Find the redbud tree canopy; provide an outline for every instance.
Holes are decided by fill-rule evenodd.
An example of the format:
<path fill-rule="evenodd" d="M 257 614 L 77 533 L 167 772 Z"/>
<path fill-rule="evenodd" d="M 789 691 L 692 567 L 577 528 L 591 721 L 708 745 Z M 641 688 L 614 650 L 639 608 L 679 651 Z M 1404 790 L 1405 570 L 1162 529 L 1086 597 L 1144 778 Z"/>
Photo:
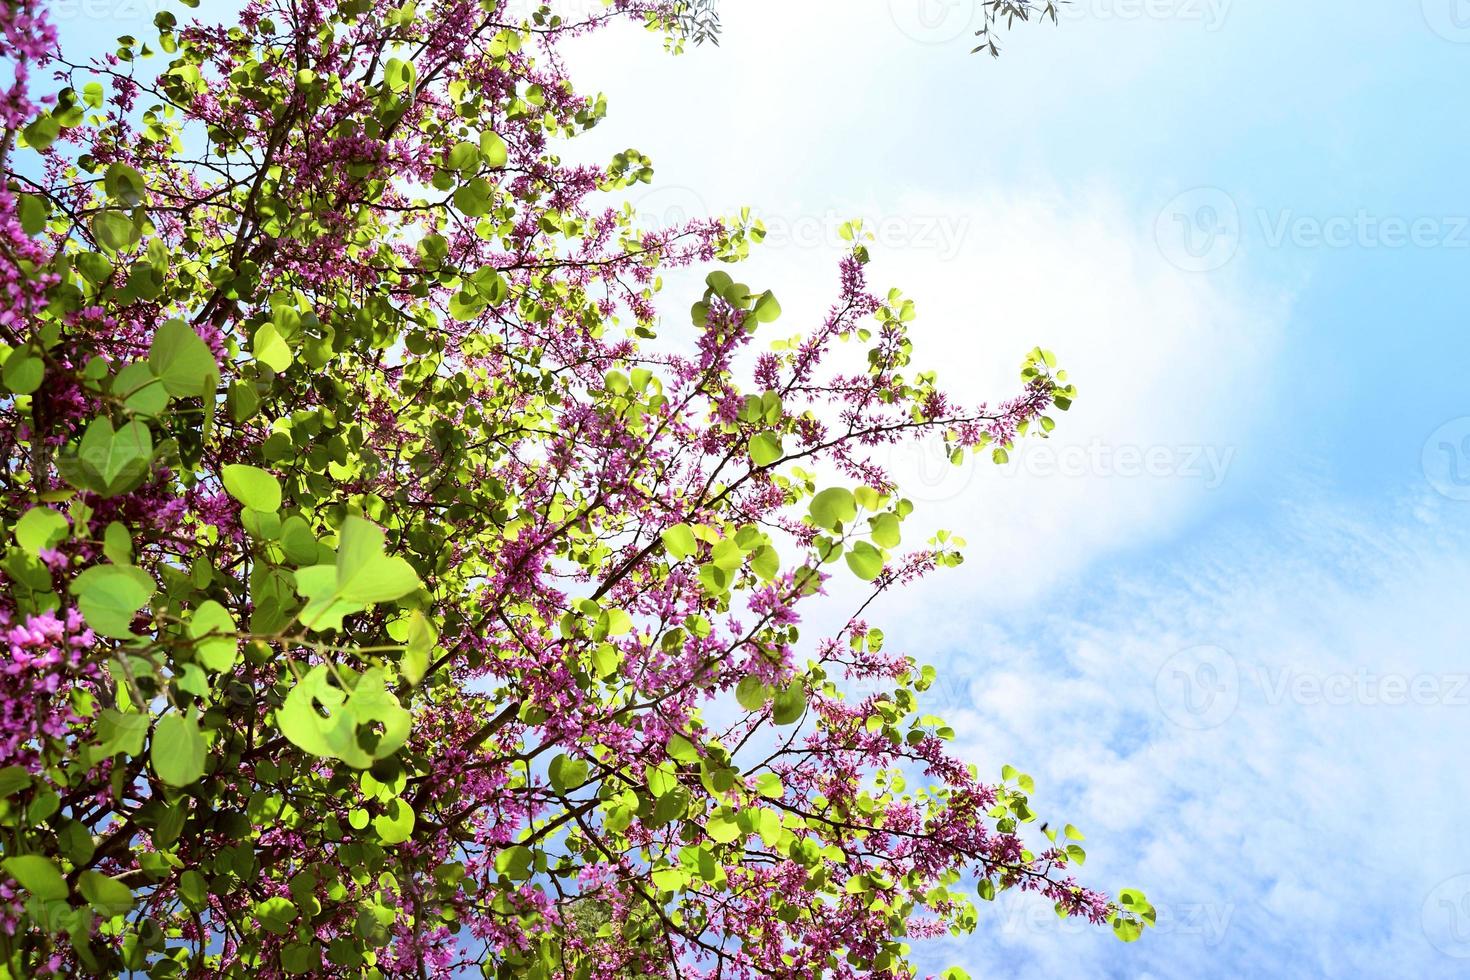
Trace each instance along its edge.
<path fill-rule="evenodd" d="M 33 0 L 0 2 L 0 288 L 0 440 L 4 440 L 0 703 L 0 976 L 283 977 L 907 977 L 916 940 L 975 929 L 984 900 L 1022 888 L 1132 940 L 1154 915 L 1141 893 L 1099 894 L 1071 877 L 1084 858 L 1075 827 L 1034 824 L 1031 778 L 990 759 L 986 776 L 945 750 L 953 732 L 920 705 L 934 677 L 857 614 L 830 636 L 801 632 L 802 611 L 826 591 L 874 596 L 961 561 L 958 538 L 905 539 L 912 506 L 878 461 L 901 439 L 944 438 L 957 459 L 1044 434 L 1075 394 L 1049 352 L 1034 350 L 1002 400 L 965 405 L 911 365 L 912 301 L 868 286 L 866 236 L 852 225 L 827 315 L 801 328 L 783 322 L 777 297 L 732 275 L 763 232 L 748 216 L 648 230 L 625 200 L 653 169 L 635 149 L 595 164 L 564 157 L 608 109 L 564 77 L 557 48 L 565 39 L 631 18 L 680 47 L 682 13 L 656 1 L 511 13 L 492 0 L 256 0 L 222 24 L 180 8 L 102 58 L 73 60 Z M 702 293 L 655 307 L 662 275 L 683 266 L 707 275 Z"/>

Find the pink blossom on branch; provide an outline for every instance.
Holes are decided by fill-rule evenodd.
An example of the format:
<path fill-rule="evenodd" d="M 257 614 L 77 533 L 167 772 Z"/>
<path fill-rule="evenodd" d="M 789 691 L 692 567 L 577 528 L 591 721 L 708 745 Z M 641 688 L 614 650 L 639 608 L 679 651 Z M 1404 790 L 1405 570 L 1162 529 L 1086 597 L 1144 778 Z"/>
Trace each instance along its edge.
<path fill-rule="evenodd" d="M 934 675 L 906 653 L 885 650 L 867 607 L 876 596 L 961 561 L 958 538 L 903 541 L 912 506 L 880 461 L 890 443 L 934 436 L 959 457 L 1046 432 L 1074 394 L 1049 351 L 1032 351 L 1011 397 L 971 406 L 911 366 L 913 303 L 869 288 L 866 238 L 857 226 L 826 318 L 794 337 L 775 298 L 726 272 L 762 240 L 763 228 L 738 217 L 648 230 L 619 201 L 653 169 L 633 148 L 595 165 L 569 156 L 607 108 L 567 79 L 559 52 L 564 40 L 627 18 L 675 35 L 688 12 L 677 2 L 518 10 L 493 3 L 254 0 L 228 25 L 160 14 L 157 36 L 86 66 L 63 57 L 54 146 L 7 171 L 0 203 L 7 280 L 0 430 L 9 457 L 0 624 L 11 631 L 9 813 L 38 813 L 5 846 L 11 972 L 450 977 L 473 968 L 513 976 L 910 977 L 910 942 L 976 926 L 977 900 L 1017 887 L 1132 939 L 1153 912 L 1135 891 L 1111 899 L 1073 879 L 1084 856 L 1073 832 L 1034 831 L 1031 778 L 1007 768 L 993 781 L 947 751 L 950 729 L 920 706 Z M 835 579 L 864 583 L 868 599 L 835 636 L 803 632 L 812 605 L 850 592 Z M 664 272 L 697 265 L 709 273 L 687 316 L 656 300 Z"/>

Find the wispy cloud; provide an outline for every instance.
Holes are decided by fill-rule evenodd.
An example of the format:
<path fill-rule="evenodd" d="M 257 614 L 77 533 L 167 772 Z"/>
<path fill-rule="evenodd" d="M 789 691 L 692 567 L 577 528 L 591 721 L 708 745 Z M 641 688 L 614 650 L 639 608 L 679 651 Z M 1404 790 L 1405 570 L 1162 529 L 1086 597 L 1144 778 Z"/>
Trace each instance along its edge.
<path fill-rule="evenodd" d="M 1359 513 L 1301 492 L 1268 523 L 1247 531 L 1224 524 L 1198 541 L 1189 561 L 1173 560 L 1103 581 L 1023 621 L 974 631 L 966 643 L 949 638 L 938 661 L 953 683 L 942 689 L 945 713 L 960 733 L 960 751 L 989 770 L 1013 763 L 1037 777 L 1040 812 L 1075 823 L 1089 833 L 1085 878 L 1106 887 L 1141 886 L 1161 909 L 1162 927 L 1133 947 L 1057 924 L 1048 908 L 1018 894 L 998 903 L 979 936 L 932 951 L 934 966 L 958 962 L 977 976 L 1452 976 L 1470 968 L 1470 873 L 1460 817 L 1470 784 L 1462 753 L 1470 732 L 1470 667 L 1462 615 L 1470 574 L 1470 506 L 1424 496 L 1390 513 Z M 892 641 L 922 651 L 933 632 L 927 626 L 959 611 L 932 607 L 926 617 L 887 624 Z"/>

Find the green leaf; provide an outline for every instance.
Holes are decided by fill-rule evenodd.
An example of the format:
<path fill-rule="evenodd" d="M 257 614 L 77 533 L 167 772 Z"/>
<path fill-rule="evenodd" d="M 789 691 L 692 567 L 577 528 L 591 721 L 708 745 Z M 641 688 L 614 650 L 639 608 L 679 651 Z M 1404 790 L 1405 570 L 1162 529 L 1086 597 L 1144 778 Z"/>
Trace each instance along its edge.
<path fill-rule="evenodd" d="M 690 874 L 681 867 L 663 867 L 654 870 L 651 877 L 655 886 L 662 891 L 680 891 L 690 883 Z"/>
<path fill-rule="evenodd" d="M 132 890 L 124 883 L 92 870 L 86 870 L 80 873 L 78 881 L 79 890 L 96 912 L 105 918 L 126 914 L 135 906 Z"/>
<path fill-rule="evenodd" d="M 747 676 L 740 681 L 736 689 L 737 702 L 745 709 L 751 711 L 756 711 L 764 708 L 771 698 L 773 690 L 770 686 L 754 676 Z"/>
<path fill-rule="evenodd" d="M 881 548 L 895 548 L 901 543 L 900 521 L 893 513 L 881 513 L 870 519 L 873 543 Z"/>
<path fill-rule="evenodd" d="M 39 389 L 44 377 L 45 367 L 43 359 L 22 346 L 11 352 L 0 371 L 0 379 L 10 391 L 16 394 L 29 394 Z"/>
<path fill-rule="evenodd" d="M 348 516 L 340 528 L 337 566 L 338 592 L 344 598 L 354 602 L 373 603 L 392 601 L 417 590 L 421 584 L 413 568 L 402 557 L 390 557 L 385 554 L 385 533 L 376 525 L 360 518 Z"/>
<path fill-rule="evenodd" d="M 559 793 L 565 793 L 584 784 L 588 778 L 589 768 L 585 760 L 572 757 L 564 753 L 558 755 L 551 763 L 548 769 L 548 774 L 552 785 Z"/>
<path fill-rule="evenodd" d="M 528 847 L 517 845 L 502 850 L 496 855 L 495 866 L 497 871 L 515 880 L 522 880 L 528 877 L 534 858 L 534 854 Z"/>
<path fill-rule="evenodd" d="M 321 968 L 321 947 L 310 943 L 291 943 L 282 948 L 281 961 L 283 970 L 289 975 L 309 975 L 319 972 Z"/>
<path fill-rule="evenodd" d="M 293 515 L 283 521 L 279 535 L 279 539 L 288 560 L 297 565 L 315 564 L 319 556 L 319 547 L 309 525 L 300 517 Z"/>
<path fill-rule="evenodd" d="M 852 492 L 844 488 L 836 487 L 821 491 L 813 499 L 810 505 L 810 513 L 817 526 L 833 531 L 837 530 L 841 525 L 854 519 L 857 513 L 857 504 Z"/>
<path fill-rule="evenodd" d="M 98 417 L 89 424 L 82 438 L 75 458 L 63 458 L 59 463 L 67 480 L 80 488 L 93 490 L 105 498 L 117 496 L 131 489 L 147 475 L 152 458 L 153 446 L 151 431 L 140 421 L 130 422 L 115 430 L 109 417 Z"/>
<path fill-rule="evenodd" d="M 184 871 L 179 880 L 179 894 L 187 905 L 196 910 L 204 908 L 208 901 L 209 894 L 206 880 L 199 872 L 191 869 Z"/>
<path fill-rule="evenodd" d="M 133 637 L 130 627 L 134 617 L 148 602 L 156 590 L 156 584 L 148 573 L 134 566 L 100 565 L 86 569 L 71 583 L 70 592 L 77 599 L 78 607 L 89 626 L 101 635 L 116 639 L 129 639 Z"/>
<path fill-rule="evenodd" d="M 121 752 L 134 757 L 141 755 L 150 724 L 149 716 L 138 713 L 125 713 L 109 708 L 103 710 L 98 719 L 98 733 L 100 741 L 94 752 L 95 759 L 108 758 Z"/>
<path fill-rule="evenodd" d="M 189 635 L 195 642 L 194 646 L 196 658 L 208 670 L 218 673 L 231 670 L 237 661 L 238 655 L 237 625 L 226 608 L 214 600 L 206 600 L 191 616 L 188 628 Z"/>
<path fill-rule="evenodd" d="M 109 165 L 104 174 L 104 189 L 110 199 L 128 208 L 133 208 L 146 203 L 148 199 L 147 187 L 141 175 L 132 167 L 120 162 L 116 162 Z"/>
<path fill-rule="evenodd" d="M 0 799 L 7 798 L 32 785 L 33 779 L 29 772 L 21 766 L 11 765 L 0 770 Z"/>
<path fill-rule="evenodd" d="M 807 707 L 805 691 L 799 679 L 793 681 L 786 687 L 776 693 L 772 708 L 772 721 L 778 725 L 786 725 L 794 723 L 801 718 Z"/>
<path fill-rule="evenodd" d="M 361 518 L 349 515 L 340 528 L 336 564 L 312 566 L 296 572 L 297 591 L 311 599 L 300 614 L 301 623 L 312 629 L 340 629 L 342 618 L 376 603 L 396 600 L 417 590 L 422 585 L 411 565 L 401 557 L 385 555 L 386 538 L 381 528 Z"/>
<path fill-rule="evenodd" d="M 752 571 L 764 581 L 769 582 L 773 580 L 779 571 L 780 567 L 779 555 L 774 547 L 767 545 L 760 548 L 751 556 L 750 566 Z"/>
<path fill-rule="evenodd" d="M 103 553 L 107 560 L 116 565 L 129 565 L 132 561 L 133 543 L 126 526 L 119 521 L 112 521 L 107 526 L 104 532 L 103 543 Z"/>
<path fill-rule="evenodd" d="M 883 569 L 884 561 L 882 553 L 867 541 L 857 541 L 845 556 L 849 568 L 863 581 L 872 581 L 878 578 Z"/>
<path fill-rule="evenodd" d="M 170 786 L 187 786 L 204 775 L 207 750 L 205 738 L 191 711 L 188 715 L 176 713 L 170 714 L 159 720 L 153 732 L 150 756 L 152 767 L 161 780 Z"/>
<path fill-rule="evenodd" d="M 376 668 L 363 673 L 350 693 L 334 685 L 330 668 L 319 664 L 308 672 L 287 696 L 283 705 L 276 713 L 277 724 L 288 740 L 310 754 L 321 757 L 337 758 L 358 769 L 368 769 L 373 762 L 396 752 L 406 740 L 410 730 L 412 717 L 386 689 L 383 672 Z M 358 730 L 363 727 L 379 729 L 378 742 L 370 749 L 364 746 Z"/>
<path fill-rule="evenodd" d="M 278 373 L 284 372 L 293 363 L 293 355 L 290 348 L 272 323 L 266 323 L 260 327 L 254 335 L 253 350 L 256 359 Z"/>
<path fill-rule="evenodd" d="M 169 394 L 178 397 L 203 397 L 212 402 L 220 377 L 219 367 L 209 346 L 182 320 L 172 319 L 165 322 L 158 330 L 151 345 L 148 364 L 151 371 L 161 382 Z"/>
<path fill-rule="evenodd" d="M 400 669 L 404 678 L 411 685 L 417 685 L 422 679 L 429 665 L 431 655 L 437 642 L 437 631 L 421 611 L 415 610 L 410 614 L 407 641 Z"/>
<path fill-rule="evenodd" d="M 120 370 L 112 383 L 112 394 L 123 399 L 125 407 L 131 412 L 151 417 L 159 416 L 168 405 L 169 393 L 165 385 L 153 372 L 148 364 L 139 362 L 126 365 Z"/>
<path fill-rule="evenodd" d="M 756 780 L 756 791 L 760 796 L 770 799 L 779 799 L 783 797 L 785 791 L 784 786 L 779 776 L 773 772 L 767 771 L 759 774 Z"/>
<path fill-rule="evenodd" d="M 698 553 L 698 544 L 692 529 L 688 524 L 681 523 L 673 526 L 662 532 L 661 539 L 667 551 L 673 559 L 680 560 Z"/>
<path fill-rule="evenodd" d="M 31 508 L 17 523 L 14 530 L 16 540 L 24 550 L 32 554 L 37 554 L 40 550 L 53 548 L 68 536 L 70 527 L 69 523 L 63 514 L 44 506 Z"/>
<path fill-rule="evenodd" d="M 450 149 L 445 159 L 445 167 L 457 171 L 472 171 L 478 169 L 481 159 L 481 153 L 479 147 L 472 143 L 460 142 Z"/>
<path fill-rule="evenodd" d="M 483 178 L 473 178 L 458 188 L 453 196 L 453 204 L 467 216 L 478 217 L 486 214 L 492 209 L 491 184 Z"/>
<path fill-rule="evenodd" d="M 781 436 L 776 433 L 767 431 L 759 433 L 750 440 L 749 451 L 752 461 L 758 466 L 768 466 L 775 463 L 784 456 L 784 452 Z"/>
<path fill-rule="evenodd" d="M 487 305 L 482 298 L 467 291 L 462 290 L 455 293 L 450 299 L 448 306 L 449 315 L 455 320 L 461 322 L 467 322 L 473 320 L 483 312 Z"/>
<path fill-rule="evenodd" d="M 240 464 L 233 464 L 222 467 L 221 475 L 225 488 L 232 497 L 246 507 L 254 510 L 272 513 L 278 511 L 282 503 L 282 491 L 279 481 L 270 473 L 257 467 Z"/>
<path fill-rule="evenodd" d="M 23 193 L 19 195 L 19 208 L 21 225 L 26 234 L 36 236 L 43 232 L 51 216 L 52 206 L 48 199 L 39 195 Z"/>
<path fill-rule="evenodd" d="M 388 803 L 384 813 L 374 818 L 372 822 L 375 831 L 382 842 L 391 845 L 401 843 L 409 839 L 414 829 L 416 817 L 412 808 L 404 800 L 395 798 Z"/>
<path fill-rule="evenodd" d="M 770 291 L 766 291 L 758 298 L 753 310 L 754 318 L 761 323 L 771 323 L 779 318 L 782 311 L 779 303 Z"/>
<path fill-rule="evenodd" d="M 488 166 L 493 169 L 504 167 L 508 161 L 508 148 L 504 139 L 494 132 L 483 132 L 480 138 L 480 150 Z"/>
<path fill-rule="evenodd" d="M 743 836 L 738 823 L 733 816 L 720 816 L 713 818 L 706 823 L 705 830 L 709 837 L 718 843 L 728 844 Z"/>
<path fill-rule="evenodd" d="M 69 890 L 63 877 L 52 861 L 40 855 L 22 855 L 4 859 L 2 866 L 5 872 L 38 898 L 50 901 L 63 901 L 69 896 Z"/>
<path fill-rule="evenodd" d="M 90 224 L 94 239 L 106 252 L 115 253 L 125 251 L 136 245 L 140 239 L 140 233 L 133 219 L 120 211 L 112 210 L 103 210 L 93 215 Z"/>
<path fill-rule="evenodd" d="M 291 933 L 291 923 L 299 916 L 299 910 L 295 904 L 283 896 L 274 896 L 256 904 L 253 910 L 255 917 L 265 930 L 280 937 Z"/>
<path fill-rule="evenodd" d="M 40 116 L 24 128 L 23 133 L 27 145 L 39 151 L 47 149 L 60 133 L 60 126 L 57 120 L 50 114 Z"/>

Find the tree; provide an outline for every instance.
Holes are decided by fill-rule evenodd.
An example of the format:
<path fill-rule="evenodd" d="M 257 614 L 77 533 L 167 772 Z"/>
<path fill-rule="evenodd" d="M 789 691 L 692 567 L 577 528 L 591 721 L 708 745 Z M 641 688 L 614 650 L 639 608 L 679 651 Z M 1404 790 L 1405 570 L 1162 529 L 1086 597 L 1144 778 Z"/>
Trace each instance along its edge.
<path fill-rule="evenodd" d="M 833 576 L 854 576 L 876 595 L 961 560 L 957 537 L 900 548 L 911 506 L 872 457 L 885 443 L 942 432 L 958 458 L 1048 430 L 1075 393 L 1048 351 L 1031 352 L 1012 398 L 966 409 L 910 365 L 911 300 L 869 290 L 859 225 L 828 317 L 807 334 L 774 334 L 778 300 L 716 268 L 685 321 L 660 319 L 654 301 L 664 269 L 737 262 L 763 234 L 746 216 L 643 232 L 621 192 L 652 177 L 651 161 L 632 149 L 597 167 L 561 159 L 565 141 L 602 120 L 605 101 L 578 95 L 560 71 L 559 42 L 622 17 L 677 31 L 673 7 L 621 0 L 591 15 L 509 17 L 490 3 L 254 0 L 233 24 L 183 23 L 163 11 L 151 42 L 129 38 L 93 65 L 67 60 L 32 0 L 6 0 L 0 33 L 17 81 L 5 99 L 0 252 L 5 516 L 0 771 L 4 975 L 286 976 L 532 976 L 907 976 L 908 941 L 977 924 L 970 895 L 1022 887 L 1132 939 L 1154 914 L 1136 891 L 1110 899 L 1068 877 L 1083 857 L 1074 828 L 1030 835 L 1032 780 L 1008 767 L 992 782 L 944 750 L 952 731 L 918 706 L 934 672 L 885 647 L 861 611 L 834 637 L 801 637 L 800 614 Z M 54 99 L 36 97 L 39 68 L 55 72 Z M 839 344 L 859 354 L 854 369 L 831 368 Z"/>

